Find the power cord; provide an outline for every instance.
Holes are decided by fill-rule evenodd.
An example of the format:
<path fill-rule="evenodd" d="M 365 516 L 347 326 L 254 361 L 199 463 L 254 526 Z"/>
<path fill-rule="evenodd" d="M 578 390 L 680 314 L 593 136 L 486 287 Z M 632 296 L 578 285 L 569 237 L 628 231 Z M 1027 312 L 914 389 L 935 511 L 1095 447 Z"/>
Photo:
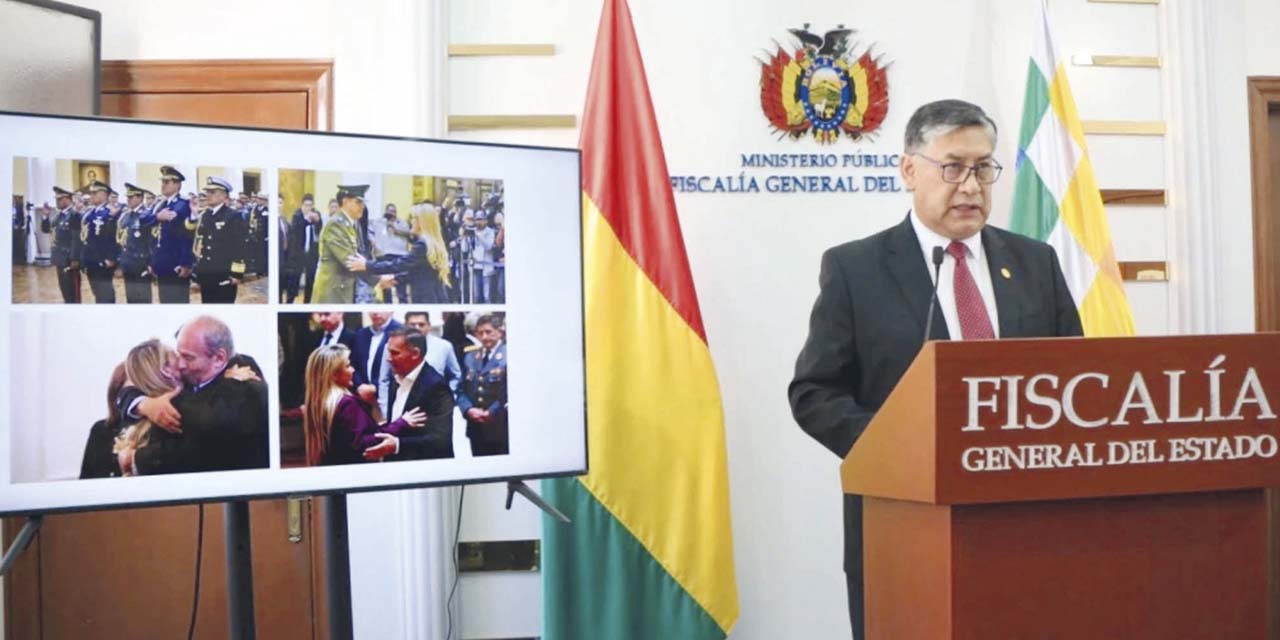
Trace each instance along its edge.
<path fill-rule="evenodd" d="M 446 604 L 447 621 L 447 627 L 445 640 L 452 640 L 452 604 L 455 592 L 457 588 L 460 575 L 458 568 L 458 562 L 459 538 L 462 515 L 462 510 L 465 493 L 465 485 L 460 487 L 457 514 L 457 518 L 453 540 L 452 556 L 454 572 L 453 581 Z"/>
<path fill-rule="evenodd" d="M 201 576 L 201 563 L 203 543 L 204 503 L 198 504 L 198 526 L 195 562 L 194 586 L 192 607 L 187 638 L 193 640 L 197 618 Z"/>

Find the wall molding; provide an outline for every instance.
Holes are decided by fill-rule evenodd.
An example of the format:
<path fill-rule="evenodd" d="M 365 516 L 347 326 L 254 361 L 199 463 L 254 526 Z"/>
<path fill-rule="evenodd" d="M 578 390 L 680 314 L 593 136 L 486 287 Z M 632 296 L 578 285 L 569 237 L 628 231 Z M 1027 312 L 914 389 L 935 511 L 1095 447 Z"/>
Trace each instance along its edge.
<path fill-rule="evenodd" d="M 453 57 L 506 56 L 551 56 L 556 54 L 555 44 L 537 44 L 533 43 L 511 44 L 460 44 L 448 44 L 448 56 Z"/>
<path fill-rule="evenodd" d="M 1150 68 L 1159 68 L 1163 65 L 1161 58 L 1157 56 L 1113 55 L 1078 53 L 1071 56 L 1072 64 L 1076 66 L 1109 67 Z"/>
<path fill-rule="evenodd" d="M 1160 136 L 1166 134 L 1166 123 L 1162 121 L 1123 121 L 1101 120 L 1085 120 L 1081 123 L 1085 134 L 1093 135 L 1131 135 Z"/>
<path fill-rule="evenodd" d="M 448 131 L 486 130 L 503 129 L 574 129 L 577 125 L 576 115 L 449 115 L 448 120 Z"/>
<path fill-rule="evenodd" d="M 1163 206 L 1167 204 L 1166 190 L 1162 189 L 1100 189 L 1103 204 L 1131 206 Z"/>
<path fill-rule="evenodd" d="M 1169 332 L 1179 334 L 1207 334 L 1220 332 L 1221 318 L 1218 288 L 1221 281 L 1218 256 L 1219 236 L 1218 224 L 1210 214 L 1220 203 L 1220 170 L 1215 149 L 1219 141 L 1212 135 L 1218 116 L 1212 92 L 1206 91 L 1218 73 L 1220 44 L 1216 36 L 1218 18 L 1216 8 L 1197 2 L 1163 3 L 1160 8 L 1162 50 L 1166 60 L 1166 71 L 1163 75 L 1163 113 L 1170 126 L 1164 147 L 1165 155 L 1168 223 L 1166 227 L 1169 264 L 1177 265 L 1169 286 Z"/>

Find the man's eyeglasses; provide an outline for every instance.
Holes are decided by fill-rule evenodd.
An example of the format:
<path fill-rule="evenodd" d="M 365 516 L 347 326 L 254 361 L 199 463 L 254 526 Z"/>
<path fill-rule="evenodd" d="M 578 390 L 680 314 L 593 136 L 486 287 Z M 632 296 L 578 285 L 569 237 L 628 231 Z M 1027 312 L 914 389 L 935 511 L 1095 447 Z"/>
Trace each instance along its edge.
<path fill-rule="evenodd" d="M 997 180 L 1001 173 L 1003 167 L 997 162 L 993 160 L 981 162 L 975 165 L 969 165 L 957 162 L 944 163 L 919 153 L 914 154 L 915 155 L 937 166 L 941 169 L 943 181 L 950 183 L 964 183 L 972 172 L 980 184 L 992 184 Z"/>

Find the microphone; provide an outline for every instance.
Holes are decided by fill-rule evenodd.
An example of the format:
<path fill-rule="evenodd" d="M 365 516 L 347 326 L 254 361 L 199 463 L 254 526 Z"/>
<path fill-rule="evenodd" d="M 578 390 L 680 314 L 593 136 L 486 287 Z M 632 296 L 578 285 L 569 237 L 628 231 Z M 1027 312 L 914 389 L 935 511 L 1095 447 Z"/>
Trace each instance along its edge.
<path fill-rule="evenodd" d="M 924 334 L 922 342 L 927 342 L 931 333 L 931 329 L 934 316 L 934 310 L 938 301 L 937 291 L 940 280 L 940 271 L 944 258 L 945 250 L 939 246 L 934 246 L 932 252 L 932 262 L 935 268 L 935 274 L 933 291 L 931 297 Z"/>

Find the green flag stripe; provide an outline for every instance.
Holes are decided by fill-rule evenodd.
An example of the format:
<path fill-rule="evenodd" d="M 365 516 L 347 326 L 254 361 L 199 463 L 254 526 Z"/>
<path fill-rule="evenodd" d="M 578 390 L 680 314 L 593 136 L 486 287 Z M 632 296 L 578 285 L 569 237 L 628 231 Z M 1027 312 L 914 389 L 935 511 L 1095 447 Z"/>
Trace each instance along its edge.
<path fill-rule="evenodd" d="M 543 533 L 544 637 L 548 640 L 573 640 L 673 638 L 696 640 L 723 639 L 727 635 L 706 612 L 672 577 L 628 530 L 577 480 L 568 478 L 542 481 L 542 496 L 571 519 L 573 524 L 563 525 L 544 516 Z"/>
<path fill-rule="evenodd" d="M 1028 158 L 1024 157 L 1017 171 L 1012 213 L 1009 230 L 1045 242 L 1057 223 L 1060 215 L 1058 204 L 1053 195 L 1043 183 L 1032 161 Z"/>
<path fill-rule="evenodd" d="M 1049 83 L 1034 62 L 1029 62 L 1026 89 L 1024 96 L 1023 116 L 1022 120 L 1018 146 L 1021 151 L 1027 149 L 1039 126 L 1044 113 L 1050 107 Z"/>

